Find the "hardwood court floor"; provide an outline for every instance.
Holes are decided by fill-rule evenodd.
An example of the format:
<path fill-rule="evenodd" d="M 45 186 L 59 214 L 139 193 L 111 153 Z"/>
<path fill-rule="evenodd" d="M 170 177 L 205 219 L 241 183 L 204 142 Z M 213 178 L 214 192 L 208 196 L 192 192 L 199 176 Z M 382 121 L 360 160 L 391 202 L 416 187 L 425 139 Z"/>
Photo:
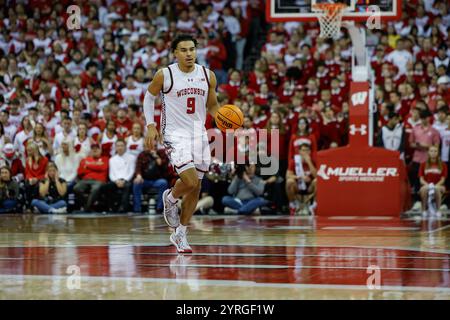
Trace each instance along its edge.
<path fill-rule="evenodd" d="M 388 217 L 345 217 L 315 218 L 274 216 L 270 217 L 195 216 L 188 237 L 195 252 L 191 255 L 178 255 L 168 239 L 170 232 L 161 216 L 91 215 L 1 215 L 0 220 L 0 299 L 450 299 L 450 220 L 418 221 L 411 219 L 396 219 Z M 372 270 L 380 270 L 381 288 L 368 289 L 367 280 L 372 274 Z"/>

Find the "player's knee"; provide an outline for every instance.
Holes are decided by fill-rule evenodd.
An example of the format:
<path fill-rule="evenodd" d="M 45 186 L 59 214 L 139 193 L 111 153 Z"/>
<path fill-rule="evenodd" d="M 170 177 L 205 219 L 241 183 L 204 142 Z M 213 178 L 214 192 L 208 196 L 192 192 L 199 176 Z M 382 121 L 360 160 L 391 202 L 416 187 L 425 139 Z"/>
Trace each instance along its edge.
<path fill-rule="evenodd" d="M 197 189 L 199 184 L 199 180 L 197 179 L 186 179 L 186 181 L 184 181 L 185 184 L 188 189 L 192 191 Z"/>

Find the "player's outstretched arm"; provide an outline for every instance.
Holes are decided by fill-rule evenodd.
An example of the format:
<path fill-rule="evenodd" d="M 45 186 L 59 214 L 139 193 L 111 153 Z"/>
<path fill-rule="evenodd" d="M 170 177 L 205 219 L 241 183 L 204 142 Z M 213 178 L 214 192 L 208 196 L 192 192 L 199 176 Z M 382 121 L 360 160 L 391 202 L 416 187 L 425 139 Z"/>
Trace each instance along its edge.
<path fill-rule="evenodd" d="M 218 102 L 217 99 L 216 90 L 217 82 L 215 74 L 213 71 L 210 71 L 210 84 L 208 97 L 207 102 L 207 106 L 208 112 L 213 116 L 211 117 L 215 118 L 217 112 L 220 107 Z"/>
<path fill-rule="evenodd" d="M 153 141 L 157 140 L 161 140 L 161 136 L 156 128 L 156 124 L 154 120 L 154 115 L 155 101 L 157 96 L 162 89 L 163 86 L 164 78 L 162 70 L 158 70 L 150 84 L 145 94 L 144 99 L 143 108 L 145 119 L 146 119 L 147 133 L 145 141 L 150 148 L 153 144 Z"/>

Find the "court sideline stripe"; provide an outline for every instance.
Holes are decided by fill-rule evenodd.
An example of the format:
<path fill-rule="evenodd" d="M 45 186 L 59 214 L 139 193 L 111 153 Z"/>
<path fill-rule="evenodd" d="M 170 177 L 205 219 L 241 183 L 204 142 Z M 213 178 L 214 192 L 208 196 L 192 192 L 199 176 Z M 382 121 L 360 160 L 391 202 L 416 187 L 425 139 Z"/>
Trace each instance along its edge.
<path fill-rule="evenodd" d="M 360 285 L 337 285 L 315 284 L 301 284 L 279 283 L 259 283 L 252 281 L 220 280 L 194 279 L 153 278 L 127 277 L 83 276 L 81 278 L 81 284 L 84 281 L 90 282 L 97 281 L 130 281 L 151 283 L 153 282 L 157 283 L 188 284 L 195 282 L 196 285 L 209 286 L 213 285 L 220 286 L 250 287 L 273 288 L 313 289 L 357 290 L 363 290 L 371 292 L 390 291 L 407 291 L 428 292 L 432 292 L 436 293 L 441 292 L 450 293 L 450 288 L 440 287 L 395 286 L 381 286 L 381 289 L 377 290 L 369 290 L 368 286 Z M 26 275 L 17 275 L 0 275 L 0 280 L 4 279 L 8 280 L 9 279 L 17 281 L 30 279 L 37 280 L 56 280 L 67 281 L 69 276 Z"/>
<path fill-rule="evenodd" d="M 231 268 L 254 269 L 340 269 L 363 270 L 367 270 L 367 267 L 336 266 L 313 266 L 301 265 L 297 266 L 281 265 L 273 265 L 231 264 L 176 264 L 176 267 L 205 268 Z M 450 272 L 450 269 L 430 268 L 402 268 L 384 267 L 380 267 L 380 270 L 407 271 L 423 271 Z M 146 264 L 136 263 L 136 266 L 149 267 L 170 267 L 170 264 Z"/>
<path fill-rule="evenodd" d="M 418 257 L 410 256 L 381 256 L 377 255 L 372 256 L 364 255 L 331 255 L 323 254 L 325 255 L 311 254 L 275 254 L 253 253 L 200 253 L 197 252 L 189 254 L 192 256 L 206 256 L 241 257 L 300 257 L 313 257 L 328 258 L 326 257 L 335 258 L 377 258 L 400 259 L 417 259 L 440 260 L 449 260 L 450 257 L 434 257 L 416 256 Z M 179 254 L 175 252 L 143 252 L 141 253 L 132 253 L 132 255 L 152 255 L 171 256 L 175 256 Z"/>
<path fill-rule="evenodd" d="M 367 249 L 397 250 L 406 251 L 424 252 L 428 253 L 445 254 L 450 254 L 450 250 L 442 249 L 426 249 L 418 247 L 406 247 L 384 246 L 373 246 L 337 245 L 313 245 L 315 244 L 307 245 L 285 244 L 271 244 L 239 243 L 202 243 L 190 242 L 191 246 L 238 246 L 261 247 L 270 247 L 309 248 L 307 247 L 316 248 L 344 248 Z M 69 244 L 39 244 L 31 246 L 17 245 L 12 245 L 0 244 L 0 248 L 29 248 L 31 247 L 36 248 L 40 247 L 45 248 L 49 247 L 59 248 L 88 247 L 115 246 L 111 249 L 122 247 L 134 246 L 145 247 L 168 247 L 173 246 L 167 242 L 161 243 L 154 243 L 141 242 L 129 243 L 132 241 L 123 241 L 128 243 L 111 242 L 102 244 L 79 244 L 75 245 Z"/>

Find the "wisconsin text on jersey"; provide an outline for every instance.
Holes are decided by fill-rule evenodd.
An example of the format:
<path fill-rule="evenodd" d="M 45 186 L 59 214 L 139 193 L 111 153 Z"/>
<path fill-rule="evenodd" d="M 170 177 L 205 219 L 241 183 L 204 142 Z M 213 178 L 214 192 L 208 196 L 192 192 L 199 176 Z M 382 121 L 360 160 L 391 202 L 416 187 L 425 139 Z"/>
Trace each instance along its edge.
<path fill-rule="evenodd" d="M 179 97 L 187 95 L 199 95 L 204 96 L 206 95 L 206 91 L 202 89 L 198 88 L 187 88 L 177 91 L 177 96 Z"/>

